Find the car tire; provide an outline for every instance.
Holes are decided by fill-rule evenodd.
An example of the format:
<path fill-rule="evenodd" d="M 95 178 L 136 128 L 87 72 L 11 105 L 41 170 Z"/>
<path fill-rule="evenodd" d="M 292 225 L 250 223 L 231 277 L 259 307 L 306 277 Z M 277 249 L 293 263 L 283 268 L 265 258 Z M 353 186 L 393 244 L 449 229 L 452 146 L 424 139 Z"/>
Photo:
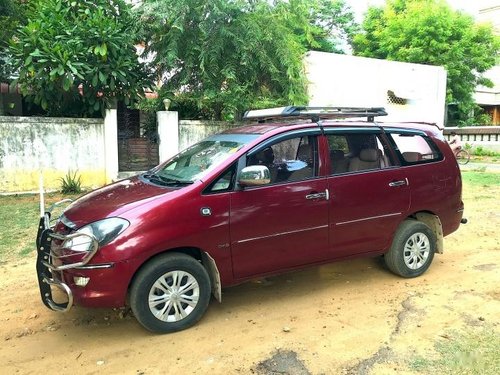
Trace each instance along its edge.
<path fill-rule="evenodd" d="M 143 266 L 133 281 L 130 291 L 130 303 L 132 311 L 140 324 L 150 331 L 158 333 L 168 333 L 182 330 L 191 327 L 200 320 L 208 306 L 211 294 L 211 285 L 210 278 L 206 270 L 199 261 L 187 255 L 179 253 L 170 253 L 155 257 Z"/>
<path fill-rule="evenodd" d="M 410 278 L 419 276 L 425 272 L 429 267 L 433 259 L 436 248 L 436 237 L 433 231 L 425 224 L 416 220 L 404 220 L 396 231 L 391 247 L 384 257 L 385 265 L 394 273 L 406 278 Z"/>

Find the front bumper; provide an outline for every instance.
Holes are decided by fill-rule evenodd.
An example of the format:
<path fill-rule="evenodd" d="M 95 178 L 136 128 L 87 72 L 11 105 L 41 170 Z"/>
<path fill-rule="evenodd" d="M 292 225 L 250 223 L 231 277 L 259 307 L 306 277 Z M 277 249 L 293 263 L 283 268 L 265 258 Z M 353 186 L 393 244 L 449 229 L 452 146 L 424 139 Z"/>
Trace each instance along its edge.
<path fill-rule="evenodd" d="M 46 219 L 45 217 L 40 219 L 37 238 L 37 255 L 36 268 L 40 293 L 42 301 L 49 309 L 56 311 L 65 312 L 69 310 L 73 303 L 73 295 L 69 287 L 64 283 L 59 280 L 60 275 L 58 275 L 49 268 L 51 243 L 53 231 L 45 226 Z M 67 298 L 67 302 L 55 302 L 52 293 L 52 286 L 56 287 L 66 294 Z M 46 213 L 45 215 L 51 215 Z"/>
<path fill-rule="evenodd" d="M 40 220 L 38 228 L 36 241 L 37 249 L 37 255 L 36 268 L 38 281 L 42 302 L 50 309 L 55 311 L 64 312 L 69 311 L 73 304 L 74 298 L 72 290 L 63 280 L 62 272 L 66 270 L 84 267 L 92 258 L 98 250 L 98 241 L 91 235 L 76 233 L 65 235 L 56 234 L 50 224 L 51 208 Z M 58 242 L 62 244 L 69 239 L 84 235 L 90 242 L 90 251 L 80 254 L 65 255 L 64 253 L 57 253 L 53 250 L 58 246 L 53 243 Z M 53 295 L 53 287 L 59 289 L 66 297 L 66 301 L 60 302 L 55 301 Z M 78 255 L 78 260 L 73 262 L 66 262 L 70 256 Z"/>

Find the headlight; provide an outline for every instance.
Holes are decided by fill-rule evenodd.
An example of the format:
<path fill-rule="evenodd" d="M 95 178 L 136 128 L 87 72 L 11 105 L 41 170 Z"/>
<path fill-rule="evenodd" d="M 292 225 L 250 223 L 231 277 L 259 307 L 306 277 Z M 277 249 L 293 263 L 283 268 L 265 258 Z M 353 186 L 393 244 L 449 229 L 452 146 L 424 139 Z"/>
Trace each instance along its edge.
<path fill-rule="evenodd" d="M 129 226 L 129 222 L 124 219 L 115 217 L 113 218 L 104 219 L 84 226 L 77 230 L 76 233 L 85 234 L 83 235 L 68 239 L 64 242 L 63 247 L 74 251 L 83 252 L 89 251 L 91 247 L 91 236 L 95 237 L 99 244 L 99 246 L 104 246 L 113 240 Z"/>

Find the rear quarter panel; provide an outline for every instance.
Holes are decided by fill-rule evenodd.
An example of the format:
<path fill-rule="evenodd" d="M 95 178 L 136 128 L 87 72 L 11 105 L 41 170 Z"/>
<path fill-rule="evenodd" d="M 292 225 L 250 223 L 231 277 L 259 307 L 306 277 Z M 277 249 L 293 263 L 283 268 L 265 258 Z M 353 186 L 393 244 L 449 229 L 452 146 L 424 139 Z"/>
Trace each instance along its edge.
<path fill-rule="evenodd" d="M 453 154 L 447 143 L 442 139 L 432 138 L 443 154 L 443 160 L 426 164 L 420 164 L 402 167 L 405 169 L 411 191 L 411 201 L 410 212 L 414 213 L 424 211 L 433 213 L 440 217 L 443 228 L 443 233 L 445 236 L 453 232 L 458 229 L 463 213 L 462 190 L 462 181 L 459 167 Z"/>

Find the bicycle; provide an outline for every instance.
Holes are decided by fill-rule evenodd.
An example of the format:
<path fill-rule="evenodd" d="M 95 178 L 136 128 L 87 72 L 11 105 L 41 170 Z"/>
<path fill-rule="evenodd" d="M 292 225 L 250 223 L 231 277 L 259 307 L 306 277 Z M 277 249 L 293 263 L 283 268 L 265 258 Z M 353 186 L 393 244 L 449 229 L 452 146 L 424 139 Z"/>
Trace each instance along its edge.
<path fill-rule="evenodd" d="M 467 164 L 470 160 L 470 154 L 466 149 L 460 148 L 454 153 L 457 160 L 458 164 L 463 165 Z"/>

